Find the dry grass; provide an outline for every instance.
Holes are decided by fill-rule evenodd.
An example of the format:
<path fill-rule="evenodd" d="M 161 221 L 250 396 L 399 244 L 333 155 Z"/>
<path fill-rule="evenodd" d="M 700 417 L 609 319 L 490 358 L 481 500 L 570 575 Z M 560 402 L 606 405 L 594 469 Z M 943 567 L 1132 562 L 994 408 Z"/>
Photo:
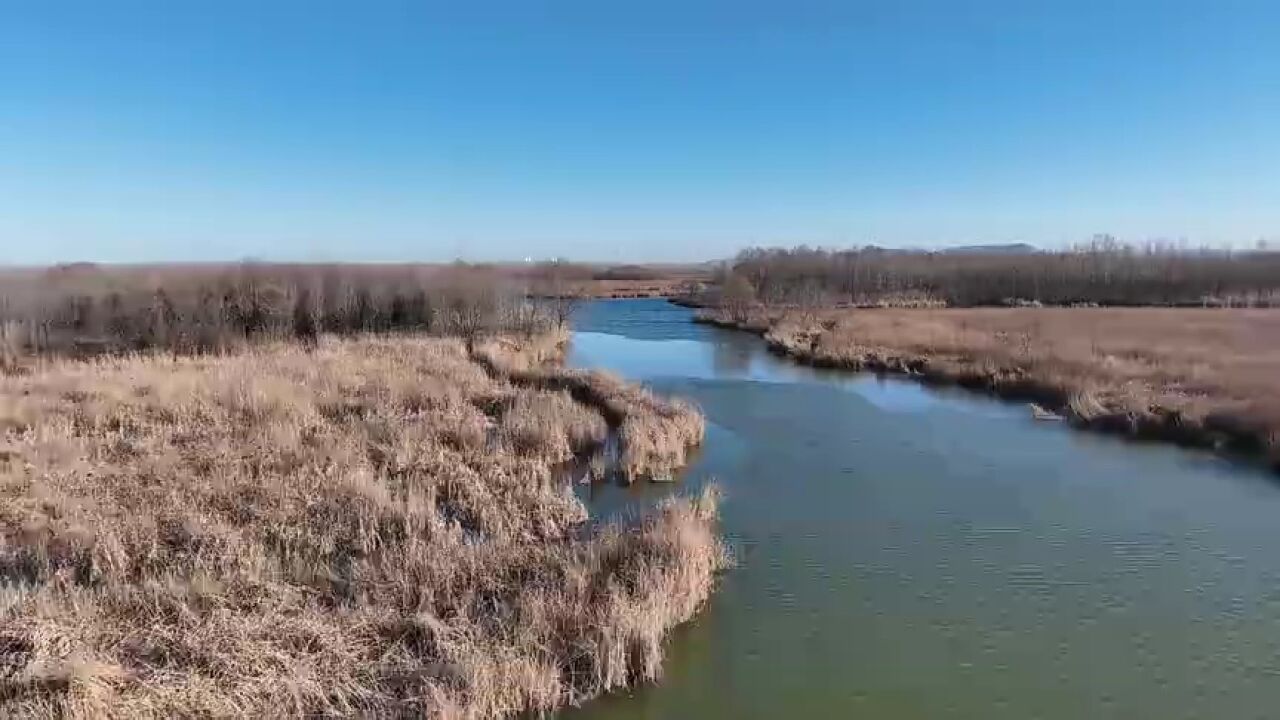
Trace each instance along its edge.
<path fill-rule="evenodd" d="M 725 556 L 714 532 L 714 495 L 671 501 L 629 526 L 589 527 L 583 505 L 553 478 L 552 466 L 569 454 L 589 451 L 604 439 L 606 416 L 574 399 L 572 387 L 526 387 L 477 364 L 457 339 L 323 340 L 310 353 L 296 345 L 271 345 L 228 356 L 188 358 L 135 357 L 46 363 L 28 375 L 0 379 L 0 714 L 6 717 L 105 717 L 374 715 L 485 718 L 556 708 L 659 674 L 664 633 L 691 616 L 706 598 Z"/>
<path fill-rule="evenodd" d="M 1138 435 L 1149 435 L 1191 444 L 1232 444 L 1244 450 L 1265 452 L 1280 463 L 1280 312 L 1270 310 L 1220 309 L 991 308 L 927 310 L 838 310 L 757 318 L 747 325 L 766 328 L 766 337 L 774 348 L 806 361 L 829 366 L 904 371 L 932 380 L 957 382 L 1039 402 L 1082 423 Z"/>
<path fill-rule="evenodd" d="M 592 279 L 581 284 L 581 291 L 585 297 L 598 298 L 655 298 L 685 295 L 700 289 L 707 280 L 700 277 L 689 278 L 688 277 L 662 277 L 651 279 Z"/>
<path fill-rule="evenodd" d="M 493 339 L 478 343 L 475 356 L 492 371 L 523 385 L 568 392 L 582 402 L 599 409 L 618 432 L 619 466 L 624 478 L 668 479 L 674 471 L 685 464 L 689 450 L 701 443 L 705 430 L 704 418 L 696 407 L 683 400 L 663 397 L 604 372 L 564 369 L 546 361 L 558 354 L 566 336 L 548 333 L 529 340 Z"/>
<path fill-rule="evenodd" d="M 595 449 L 604 443 L 608 430 L 607 423 L 598 412 L 574 401 L 567 391 L 536 391 L 518 392 L 504 411 L 499 436 L 502 449 L 508 452 L 547 458 L 553 461 L 563 461 Z"/>

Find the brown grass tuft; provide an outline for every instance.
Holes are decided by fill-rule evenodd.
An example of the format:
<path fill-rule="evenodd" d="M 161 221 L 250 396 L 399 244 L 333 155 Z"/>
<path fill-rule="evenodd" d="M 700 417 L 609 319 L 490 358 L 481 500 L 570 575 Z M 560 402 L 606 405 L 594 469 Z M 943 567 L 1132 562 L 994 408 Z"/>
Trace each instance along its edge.
<path fill-rule="evenodd" d="M 630 480 L 641 478 L 664 480 L 685 463 L 690 450 L 700 444 L 705 434 L 704 418 L 696 406 L 683 400 L 662 397 L 645 388 L 631 384 L 605 372 L 568 369 L 548 361 L 560 358 L 568 334 L 559 337 L 545 336 L 527 341 L 496 339 L 477 344 L 474 348 L 474 357 L 492 372 L 522 386 L 566 391 L 579 401 L 599 410 L 618 433 L 619 449 L 618 465 L 624 477 Z"/>

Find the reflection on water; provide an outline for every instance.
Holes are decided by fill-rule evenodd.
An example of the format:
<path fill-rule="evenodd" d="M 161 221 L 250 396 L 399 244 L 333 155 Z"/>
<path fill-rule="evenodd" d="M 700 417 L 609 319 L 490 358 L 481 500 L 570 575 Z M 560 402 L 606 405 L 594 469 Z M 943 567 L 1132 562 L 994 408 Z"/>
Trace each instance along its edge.
<path fill-rule="evenodd" d="M 956 392 L 936 392 L 911 383 L 797 367 L 767 354 L 758 338 L 691 324 L 688 311 L 653 300 L 590 303 L 579 317 L 571 362 L 610 369 L 699 402 L 708 418 L 708 442 L 677 485 L 593 486 L 582 490 L 596 515 L 625 512 L 715 476 L 728 492 L 722 525 L 740 560 L 701 617 L 677 633 L 670 645 L 664 682 L 594 702 L 570 715 L 613 718 L 889 717 L 893 718 L 1272 717 L 1280 701 L 1280 492 L 1272 477 L 1204 455 L 1158 446 L 1139 446 L 1032 421 L 1026 409 Z"/>
<path fill-rule="evenodd" d="M 646 340 L 599 332 L 579 331 L 575 333 L 570 360 L 573 364 L 583 367 L 605 367 L 629 377 L 652 380 L 673 379 L 729 379 L 765 382 L 798 383 L 820 383 L 831 388 L 856 393 L 885 410 L 896 411 L 924 410 L 941 401 L 949 394 L 928 389 L 917 383 L 897 378 L 819 369 L 799 365 L 765 352 L 760 341 L 748 335 L 720 330 L 708 330 L 712 334 L 709 340 L 684 339 Z M 1009 414 L 1010 407 L 994 402 L 980 403 L 971 398 L 964 398 L 953 406 L 960 411 Z M 953 392 L 952 396 L 959 398 L 961 393 Z"/>

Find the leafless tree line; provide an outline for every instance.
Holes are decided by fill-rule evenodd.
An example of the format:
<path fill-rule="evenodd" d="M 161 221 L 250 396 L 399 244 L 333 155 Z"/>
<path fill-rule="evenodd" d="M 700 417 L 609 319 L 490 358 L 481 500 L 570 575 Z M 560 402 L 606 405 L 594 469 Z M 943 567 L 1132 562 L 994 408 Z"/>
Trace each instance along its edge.
<path fill-rule="evenodd" d="M 955 306 L 974 306 L 1031 303 L 1060 305 L 1087 304 L 1123 306 L 1146 305 L 1280 305 L 1280 252 L 1255 251 L 1191 250 L 1170 244 L 1152 243 L 1140 247 L 1120 243 L 1110 236 L 1098 236 L 1088 243 L 1066 251 L 1044 252 L 930 252 L 890 250 L 872 247 L 846 250 L 755 248 L 741 252 L 720 281 L 728 301 L 788 305 L 911 303 L 929 301 Z"/>
<path fill-rule="evenodd" d="M 108 268 L 82 264 L 49 268 L 0 271 L 0 351 L 10 359 L 27 354 L 56 353 L 83 355 L 156 349 L 198 353 L 222 350 L 259 339 L 293 339 L 311 343 L 322 333 L 397 332 L 412 331 L 472 338 L 488 332 L 534 332 L 562 320 L 551 303 L 529 300 L 521 284 L 493 269 L 481 266 L 363 265 L 299 265 L 244 263 L 213 266 L 165 266 Z"/>

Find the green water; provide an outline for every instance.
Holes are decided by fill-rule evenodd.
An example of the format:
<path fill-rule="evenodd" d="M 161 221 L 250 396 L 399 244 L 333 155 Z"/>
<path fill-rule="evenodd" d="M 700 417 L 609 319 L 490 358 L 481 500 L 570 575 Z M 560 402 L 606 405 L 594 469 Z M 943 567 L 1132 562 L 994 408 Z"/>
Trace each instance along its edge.
<path fill-rule="evenodd" d="M 564 715 L 576 718 L 1280 718 L 1280 488 L 1275 476 L 1176 448 L 1130 444 L 1032 420 L 1027 409 L 958 392 L 935 392 L 911 383 L 801 368 L 768 355 L 757 337 L 693 325 L 686 310 L 653 300 L 591 303 L 579 315 L 571 363 L 609 369 L 699 402 L 708 420 L 707 442 L 674 491 L 716 478 L 727 491 L 722 527 L 738 558 L 703 615 L 673 635 L 661 683 L 613 695 Z M 600 485 L 583 490 L 595 514 L 606 515 L 644 505 L 672 487 Z"/>

